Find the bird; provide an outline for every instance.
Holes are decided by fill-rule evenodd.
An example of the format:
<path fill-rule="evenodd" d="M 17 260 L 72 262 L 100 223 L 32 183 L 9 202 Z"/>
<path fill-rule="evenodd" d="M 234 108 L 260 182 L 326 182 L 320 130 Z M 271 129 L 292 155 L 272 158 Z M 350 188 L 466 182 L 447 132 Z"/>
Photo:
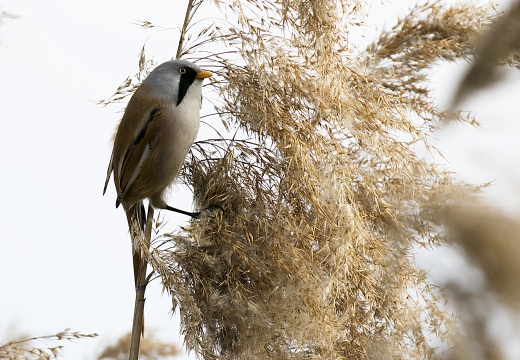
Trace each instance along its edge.
<path fill-rule="evenodd" d="M 116 208 L 122 205 L 127 217 L 132 243 L 135 287 L 138 288 L 139 273 L 146 270 L 146 264 L 143 260 L 135 238 L 144 231 L 146 215 L 143 201 L 147 199 L 153 208 L 179 212 L 196 218 L 201 214 L 184 211 L 169 206 L 165 200 L 165 192 L 178 175 L 185 159 L 199 131 L 203 79 L 211 77 L 212 73 L 202 69 L 195 64 L 184 60 L 171 60 L 158 65 L 146 78 L 136 90 L 130 99 L 113 137 L 113 148 L 103 192 L 105 194 L 112 173 L 117 194 Z"/>

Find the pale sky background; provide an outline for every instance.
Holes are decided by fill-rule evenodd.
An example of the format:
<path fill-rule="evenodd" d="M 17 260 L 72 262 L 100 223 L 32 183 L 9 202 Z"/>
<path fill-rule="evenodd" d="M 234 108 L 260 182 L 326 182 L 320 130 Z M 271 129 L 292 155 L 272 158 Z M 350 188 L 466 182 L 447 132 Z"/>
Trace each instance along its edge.
<path fill-rule="evenodd" d="M 101 195 L 110 153 L 110 137 L 125 105 L 100 107 L 90 100 L 107 99 L 126 77 L 136 72 L 139 50 L 152 31 L 140 29 L 133 20 L 147 20 L 159 25 L 173 28 L 182 25 L 186 1 L 116 1 L 96 0 L 84 1 L 50 0 L 0 1 L 0 9 L 20 17 L 6 20 L 0 26 L 0 119 L 2 127 L 0 146 L 2 170 L 0 222 L 2 233 L 0 240 L 0 345 L 19 335 L 36 336 L 56 333 L 68 327 L 86 333 L 98 332 L 100 337 L 64 344 L 65 359 L 93 359 L 103 345 L 112 342 L 131 328 L 134 297 L 130 244 L 124 210 L 114 208 L 115 195 L 111 182 L 107 196 Z M 462 106 L 476 113 L 483 126 L 479 129 L 453 123 L 438 133 L 438 144 L 449 161 L 446 166 L 458 172 L 461 178 L 477 183 L 496 180 L 486 196 L 489 202 L 516 215 L 520 209 L 520 168 L 518 163 L 520 123 L 517 118 L 519 113 L 520 76 L 512 71 L 508 80 L 493 88 L 475 95 Z M 148 288 L 145 318 L 148 329 L 158 329 L 162 339 L 182 345 L 178 322 L 171 319 L 169 297 L 161 295 L 157 280 Z M 432 87 L 436 90 L 439 106 L 445 106 L 466 64 L 442 66 L 434 72 Z M 176 52 L 178 30 L 156 33 L 147 42 L 147 54 L 159 63 L 170 59 Z M 369 31 L 392 25 L 396 14 L 404 14 L 407 1 L 396 1 L 374 15 Z M 172 192 L 172 205 L 189 211 L 191 193 L 178 185 Z M 425 256 L 427 267 L 444 272 L 453 265 L 436 256 Z M 185 217 L 165 214 L 171 230 L 189 219 Z M 209 129 L 202 124 L 199 140 L 209 135 Z M 381 8 L 376 0 L 373 8 Z"/>

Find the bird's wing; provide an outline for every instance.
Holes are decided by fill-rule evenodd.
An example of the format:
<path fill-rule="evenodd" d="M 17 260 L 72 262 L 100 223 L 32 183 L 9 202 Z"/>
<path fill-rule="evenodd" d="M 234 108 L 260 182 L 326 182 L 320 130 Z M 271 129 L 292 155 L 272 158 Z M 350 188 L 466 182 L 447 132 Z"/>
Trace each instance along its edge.
<path fill-rule="evenodd" d="M 125 196 L 128 190 L 139 175 L 143 164 L 145 162 L 154 146 L 154 134 L 150 131 L 148 126 L 153 120 L 159 110 L 160 109 L 154 109 L 148 112 L 142 125 L 132 142 L 128 147 L 118 165 L 116 186 L 118 191 L 118 198 L 116 202 L 117 207 Z"/>

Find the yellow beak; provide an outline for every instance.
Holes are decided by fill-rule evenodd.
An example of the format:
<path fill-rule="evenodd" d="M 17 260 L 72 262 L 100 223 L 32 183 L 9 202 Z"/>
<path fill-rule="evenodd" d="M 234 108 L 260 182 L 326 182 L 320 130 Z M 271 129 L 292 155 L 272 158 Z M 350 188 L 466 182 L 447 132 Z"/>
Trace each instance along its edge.
<path fill-rule="evenodd" d="M 202 79 L 210 77 L 213 75 L 212 73 L 208 71 L 203 70 L 199 72 L 198 72 L 196 76 L 197 79 Z"/>

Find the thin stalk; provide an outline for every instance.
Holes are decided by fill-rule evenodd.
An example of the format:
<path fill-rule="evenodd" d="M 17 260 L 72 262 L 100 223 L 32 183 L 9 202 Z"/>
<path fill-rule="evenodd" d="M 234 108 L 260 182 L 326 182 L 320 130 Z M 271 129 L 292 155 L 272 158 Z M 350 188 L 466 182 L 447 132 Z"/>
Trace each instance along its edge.
<path fill-rule="evenodd" d="M 182 47 L 184 42 L 185 36 L 190 18 L 190 14 L 193 7 L 193 4 L 194 0 L 189 0 L 188 3 L 186 11 L 185 16 L 184 22 L 182 27 L 177 51 L 176 55 L 176 59 L 179 59 L 181 55 L 182 51 Z"/>
<path fill-rule="evenodd" d="M 148 261 L 148 257 L 143 257 L 142 269 L 139 273 L 137 283 L 134 310 L 134 314 L 130 349 L 129 360 L 138 360 L 140 346 L 141 334 L 144 336 L 144 316 L 145 296 L 145 292 L 148 281 L 146 274 L 146 270 Z M 149 248 L 151 238 L 151 234 L 154 212 L 153 206 L 149 205 L 146 225 L 145 230 L 145 246 Z"/>

